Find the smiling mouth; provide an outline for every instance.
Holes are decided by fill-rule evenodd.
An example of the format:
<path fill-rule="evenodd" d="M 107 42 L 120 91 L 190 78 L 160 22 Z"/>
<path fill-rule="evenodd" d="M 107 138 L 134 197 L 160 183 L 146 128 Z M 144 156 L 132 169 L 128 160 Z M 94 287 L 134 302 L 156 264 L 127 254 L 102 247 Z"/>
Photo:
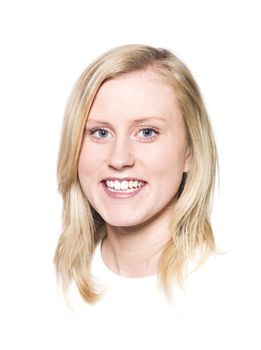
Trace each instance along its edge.
<path fill-rule="evenodd" d="M 136 191 L 146 184 L 144 183 L 146 182 L 134 179 L 132 180 L 122 180 L 124 181 L 116 180 L 107 180 L 103 181 L 104 185 L 105 185 L 107 190 L 111 192 L 124 193 L 131 193 Z"/>

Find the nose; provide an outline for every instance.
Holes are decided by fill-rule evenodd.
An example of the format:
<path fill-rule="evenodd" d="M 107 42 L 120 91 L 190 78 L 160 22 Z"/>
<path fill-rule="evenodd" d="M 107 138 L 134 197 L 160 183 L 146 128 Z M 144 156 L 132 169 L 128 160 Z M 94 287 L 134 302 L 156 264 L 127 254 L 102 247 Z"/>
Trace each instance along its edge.
<path fill-rule="evenodd" d="M 114 141 L 114 142 L 111 146 L 111 150 L 107 161 L 109 167 L 117 170 L 121 170 L 127 167 L 132 167 L 135 163 L 135 159 L 133 151 L 132 153 L 132 148 L 129 140 L 122 140 L 118 139 Z"/>

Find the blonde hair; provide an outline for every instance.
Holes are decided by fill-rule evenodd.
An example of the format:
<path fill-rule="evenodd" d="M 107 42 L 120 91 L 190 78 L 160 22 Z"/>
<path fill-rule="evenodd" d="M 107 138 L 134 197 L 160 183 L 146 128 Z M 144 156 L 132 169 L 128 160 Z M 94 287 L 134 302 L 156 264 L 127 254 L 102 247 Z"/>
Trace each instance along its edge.
<path fill-rule="evenodd" d="M 83 299 L 90 304 L 97 301 L 100 295 L 96 289 L 91 276 L 91 260 L 96 246 L 106 234 L 104 221 L 90 205 L 81 188 L 77 172 L 79 156 L 85 124 L 93 101 L 100 87 L 105 81 L 126 73 L 138 70 L 152 69 L 164 79 L 166 83 L 172 86 L 177 97 L 179 106 L 184 118 L 191 157 L 190 172 L 184 175 L 179 191 L 179 196 L 173 212 L 173 217 L 171 227 L 172 238 L 165 247 L 160 260 L 158 277 L 166 295 L 170 295 L 171 283 L 175 280 L 182 284 L 184 277 L 184 268 L 189 256 L 199 247 L 205 258 L 214 250 L 215 246 L 214 238 L 210 221 L 210 209 L 216 173 L 217 161 L 216 147 L 206 109 L 198 87 L 192 75 L 186 66 L 170 51 L 142 45 L 127 45 L 110 50 L 97 59 L 82 73 L 73 91 L 68 103 L 65 115 L 58 159 L 58 180 L 59 190 L 63 198 L 63 219 L 62 232 L 58 242 L 54 260 L 57 272 L 63 287 L 65 291 L 73 279 Z"/>

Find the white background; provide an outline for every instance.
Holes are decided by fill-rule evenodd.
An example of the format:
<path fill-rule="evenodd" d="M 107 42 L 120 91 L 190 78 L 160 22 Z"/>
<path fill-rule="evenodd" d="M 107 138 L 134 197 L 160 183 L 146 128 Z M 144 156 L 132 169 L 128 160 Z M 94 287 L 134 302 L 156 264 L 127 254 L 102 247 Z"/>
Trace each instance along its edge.
<path fill-rule="evenodd" d="M 220 189 L 216 197 L 213 214 L 213 224 L 218 246 L 225 250 L 234 250 L 235 274 L 242 275 L 242 285 L 248 284 L 248 293 L 242 303 L 250 302 L 253 319 L 260 307 L 258 295 L 260 291 L 260 234 L 260 203 L 261 99 L 260 95 L 261 65 L 260 35 L 261 31 L 259 1 L 206 1 L 202 0 L 192 1 L 136 1 L 87 1 L 73 0 L 17 1 L 8 0 L 0 2 L 0 102 L 0 139 L 1 189 L 0 254 L 1 284 L 0 314 L 3 323 L 1 341 L 6 344 L 0 349 L 33 348 L 33 339 L 40 342 L 39 337 L 44 336 L 43 322 L 45 306 L 55 302 L 55 279 L 52 262 L 60 228 L 61 201 L 57 193 L 56 176 L 56 160 L 63 113 L 66 102 L 73 85 L 81 72 L 96 56 L 115 46 L 132 43 L 140 43 L 167 48 L 175 53 L 187 64 L 200 86 L 212 121 L 220 156 Z"/>

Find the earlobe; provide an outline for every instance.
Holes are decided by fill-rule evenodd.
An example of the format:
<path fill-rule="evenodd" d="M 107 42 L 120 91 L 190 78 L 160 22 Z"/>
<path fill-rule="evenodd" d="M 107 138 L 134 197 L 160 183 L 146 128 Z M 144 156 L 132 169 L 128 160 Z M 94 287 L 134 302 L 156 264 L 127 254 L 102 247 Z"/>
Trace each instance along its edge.
<path fill-rule="evenodd" d="M 191 154 L 190 149 L 187 145 L 185 160 L 184 165 L 184 171 L 185 173 L 189 172 L 190 168 L 191 158 Z"/>

